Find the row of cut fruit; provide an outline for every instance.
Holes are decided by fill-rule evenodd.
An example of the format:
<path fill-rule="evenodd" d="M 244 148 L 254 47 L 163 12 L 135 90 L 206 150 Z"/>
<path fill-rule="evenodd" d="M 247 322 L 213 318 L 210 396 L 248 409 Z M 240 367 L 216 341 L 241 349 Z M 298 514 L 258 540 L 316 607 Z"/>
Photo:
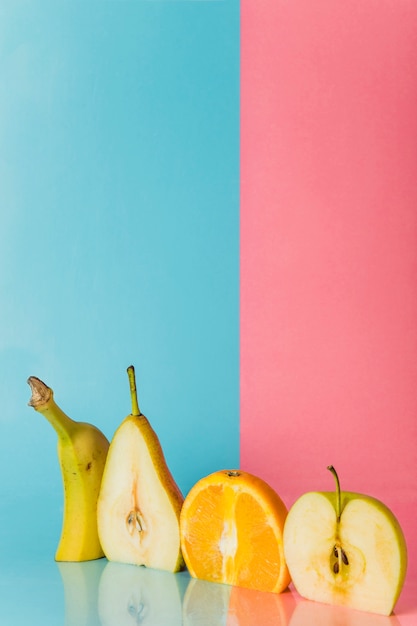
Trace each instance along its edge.
<path fill-rule="evenodd" d="M 74 421 L 65 414 L 55 402 L 52 390 L 37 377 L 27 379 L 33 393 L 29 404 L 45 416 L 58 434 L 58 453 L 64 485 L 64 512 L 61 536 L 55 557 L 59 561 L 84 561 L 106 556 L 108 560 L 174 572 L 187 568 L 191 576 L 203 580 L 270 592 L 281 593 L 292 583 L 301 596 L 308 599 L 387 615 L 391 614 L 403 586 L 407 564 L 407 549 L 403 532 L 394 514 L 381 502 L 369 496 L 341 491 L 337 473 L 332 466 L 327 467 L 335 477 L 336 489 L 332 492 L 313 492 L 302 495 L 289 510 L 274 489 L 259 477 L 239 469 L 217 471 L 199 480 L 184 498 L 168 467 L 157 435 L 139 408 L 134 366 L 127 368 L 133 412 L 122 421 L 110 443 L 101 431 L 91 424 Z"/>

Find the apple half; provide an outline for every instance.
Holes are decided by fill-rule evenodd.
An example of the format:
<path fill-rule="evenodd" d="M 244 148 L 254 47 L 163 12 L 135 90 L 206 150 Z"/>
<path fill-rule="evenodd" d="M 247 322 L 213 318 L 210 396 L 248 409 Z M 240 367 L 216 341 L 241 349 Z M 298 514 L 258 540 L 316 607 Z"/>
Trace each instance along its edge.
<path fill-rule="evenodd" d="M 285 523 L 283 537 L 285 556 L 295 589 L 303 598 L 334 605 L 341 605 L 364 611 L 386 615 L 390 615 L 401 592 L 407 567 L 407 547 L 401 527 L 393 513 L 381 502 L 373 497 L 351 492 L 341 492 L 338 476 L 333 467 L 328 466 L 336 481 L 336 492 L 313 492 L 302 495 L 290 509 Z"/>

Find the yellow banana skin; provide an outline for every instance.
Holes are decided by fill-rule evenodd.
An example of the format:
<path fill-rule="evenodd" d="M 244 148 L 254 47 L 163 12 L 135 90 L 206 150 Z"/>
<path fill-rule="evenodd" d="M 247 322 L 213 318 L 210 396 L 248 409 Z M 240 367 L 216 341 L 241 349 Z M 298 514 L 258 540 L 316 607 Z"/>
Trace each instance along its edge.
<path fill-rule="evenodd" d="M 27 381 L 31 388 L 32 396 L 28 404 L 45 417 L 56 431 L 58 438 L 58 455 L 64 487 L 64 509 L 61 535 L 55 556 L 55 561 L 87 561 L 104 557 L 97 530 L 97 501 L 100 489 L 102 476 L 109 446 L 109 442 L 103 433 L 92 424 L 75 421 L 68 417 L 55 402 L 52 390 L 37 377 L 31 376 Z"/>

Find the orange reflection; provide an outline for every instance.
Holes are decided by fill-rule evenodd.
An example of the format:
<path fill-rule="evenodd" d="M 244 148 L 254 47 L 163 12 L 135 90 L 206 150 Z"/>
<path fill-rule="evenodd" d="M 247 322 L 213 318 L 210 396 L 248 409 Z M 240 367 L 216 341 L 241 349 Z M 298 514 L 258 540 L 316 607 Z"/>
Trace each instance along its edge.
<path fill-rule="evenodd" d="M 292 614 L 296 605 L 293 594 L 288 590 L 280 594 L 264 592 L 238 587 L 232 587 L 226 626 L 252 626 L 260 624 L 263 626 L 289 626 Z"/>
<path fill-rule="evenodd" d="M 297 605 L 291 620 L 290 626 L 402 626 L 396 615 L 386 616 L 356 610 L 345 607 L 329 605 L 305 600 L 301 600 Z"/>
<path fill-rule="evenodd" d="M 183 603 L 183 622 L 184 626 L 226 626 L 228 612 L 232 587 L 229 585 L 211 582 L 198 579 L 192 578 L 189 583 L 184 596 Z"/>

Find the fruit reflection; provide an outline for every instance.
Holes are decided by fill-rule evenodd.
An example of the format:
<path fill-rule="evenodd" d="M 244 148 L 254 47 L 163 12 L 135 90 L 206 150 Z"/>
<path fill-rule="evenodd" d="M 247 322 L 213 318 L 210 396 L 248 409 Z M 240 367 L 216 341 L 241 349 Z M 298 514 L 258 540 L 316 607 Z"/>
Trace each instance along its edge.
<path fill-rule="evenodd" d="M 228 616 L 226 626 L 252 626 L 260 624 L 263 626 L 289 626 L 292 615 L 296 605 L 293 594 L 288 590 L 279 594 L 262 592 L 255 590 L 238 587 L 233 587 L 231 592 Z"/>
<path fill-rule="evenodd" d="M 63 585 L 65 602 L 65 626 L 100 626 L 100 622 L 97 609 L 98 603 L 98 590 L 102 572 L 106 564 L 106 559 L 98 559 L 98 560 L 83 562 L 58 562 L 57 566 L 59 570 Z"/>
<path fill-rule="evenodd" d="M 132 626 L 140 624 L 146 626 L 181 626 L 181 605 L 180 582 L 178 576 L 169 572 L 132 565 L 127 565 L 114 562 L 108 562 L 102 574 L 99 587 L 98 600 L 98 610 L 101 626 Z"/>
<path fill-rule="evenodd" d="M 198 579 L 192 578 L 189 583 L 185 593 L 183 604 L 183 626 L 226 626 L 228 623 L 228 614 L 231 594 L 233 588 L 229 585 L 211 582 Z"/>
<path fill-rule="evenodd" d="M 306 600 L 302 600 L 297 605 L 289 626 L 384 626 L 402 626 L 396 615 L 387 616 L 356 610 L 350 608 L 324 604 Z"/>

